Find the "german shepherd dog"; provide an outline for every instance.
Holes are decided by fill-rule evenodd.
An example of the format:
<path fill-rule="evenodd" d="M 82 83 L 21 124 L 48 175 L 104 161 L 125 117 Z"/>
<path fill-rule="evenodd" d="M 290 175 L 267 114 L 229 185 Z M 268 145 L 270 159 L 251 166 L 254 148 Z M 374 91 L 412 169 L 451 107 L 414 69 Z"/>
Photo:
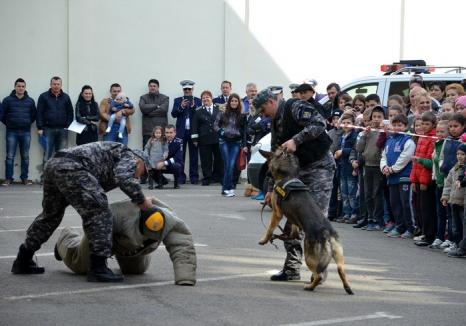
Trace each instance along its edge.
<path fill-rule="evenodd" d="M 278 225 L 284 214 L 293 225 L 294 229 L 292 233 L 296 233 L 296 226 L 303 230 L 304 234 L 304 248 L 305 262 L 312 274 L 311 282 L 304 287 L 305 290 L 313 291 L 322 279 L 322 273 L 326 272 L 327 267 L 333 257 L 336 263 L 338 272 L 346 292 L 351 295 L 353 292 L 347 280 L 346 274 L 344 270 L 344 262 L 343 249 L 337 233 L 329 221 L 322 213 L 309 192 L 308 190 L 290 191 L 283 199 L 284 190 L 277 185 L 282 185 L 284 181 L 294 179 L 298 177 L 299 165 L 298 158 L 294 155 L 287 152 L 281 149 L 277 149 L 274 153 L 260 150 L 260 152 L 268 161 L 269 170 L 273 177 L 275 182 L 274 190 L 272 194 L 271 202 L 272 206 L 272 216 L 268 227 L 259 244 L 263 245 L 271 240 L 275 229 Z"/>

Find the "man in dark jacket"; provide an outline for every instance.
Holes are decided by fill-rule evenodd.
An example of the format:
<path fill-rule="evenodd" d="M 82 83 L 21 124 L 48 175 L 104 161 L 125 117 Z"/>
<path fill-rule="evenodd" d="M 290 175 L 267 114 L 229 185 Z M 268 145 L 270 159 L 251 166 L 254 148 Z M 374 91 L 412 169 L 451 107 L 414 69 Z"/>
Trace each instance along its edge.
<path fill-rule="evenodd" d="M 184 168 L 183 152 L 181 139 L 176 137 L 176 130 L 175 126 L 170 124 L 165 127 L 165 135 L 167 140 L 168 146 L 168 156 L 164 161 L 157 163 L 156 169 L 162 173 L 174 174 L 174 188 L 179 189 L 178 182 L 180 175 Z"/>
<path fill-rule="evenodd" d="M 219 138 L 213 127 L 216 117 L 219 112 L 218 106 L 213 104 L 212 97 L 212 93 L 209 91 L 205 91 L 201 94 L 202 106 L 197 108 L 192 120 L 192 140 L 195 145 L 198 146 L 199 150 L 203 175 L 202 185 L 206 186 L 210 184 L 210 182 L 219 182 L 222 178 L 222 161 L 219 146 Z"/>
<path fill-rule="evenodd" d="M 173 108 L 171 114 L 173 118 L 176 118 L 176 129 L 177 137 L 181 139 L 183 144 L 183 164 L 185 161 L 186 154 L 189 149 L 189 176 L 191 184 L 197 184 L 199 179 L 198 170 L 198 148 L 193 143 L 191 138 L 192 122 L 195 110 L 203 104 L 198 97 L 193 97 L 193 90 L 195 82 L 190 80 L 184 80 L 179 83 L 183 89 L 183 96 L 179 97 L 174 100 Z M 178 182 L 184 184 L 186 181 L 186 175 L 182 170 Z"/>
<path fill-rule="evenodd" d="M 10 95 L 3 100 L 3 116 L 2 121 L 6 126 L 6 133 L 7 149 L 5 164 L 5 180 L 2 185 L 9 186 L 13 181 L 15 155 L 17 146 L 19 143 L 21 159 L 21 173 L 20 177 L 23 184 L 28 185 L 33 183 L 28 179 L 29 161 L 29 152 L 31 136 L 31 125 L 36 119 L 36 108 L 34 100 L 28 96 L 26 89 L 26 83 L 22 78 L 18 78 L 15 82 L 14 86 L 15 88 Z"/>
<path fill-rule="evenodd" d="M 66 147 L 67 139 L 67 129 L 73 120 L 74 113 L 72 104 L 70 98 L 62 89 L 62 78 L 54 76 L 50 82 L 50 89 L 39 96 L 37 107 L 37 127 L 40 137 L 44 134 L 47 138 L 47 147 L 45 161 L 51 158 L 54 152 Z"/>
<path fill-rule="evenodd" d="M 159 81 L 155 79 L 151 79 L 148 83 L 148 87 L 149 91 L 148 93 L 140 97 L 139 105 L 142 115 L 143 146 L 145 146 L 148 140 L 151 136 L 154 126 L 160 126 L 163 128 L 167 125 L 168 121 L 167 117 L 168 111 L 169 101 L 169 97 L 163 94 L 159 93 Z"/>
<path fill-rule="evenodd" d="M 308 102 L 292 98 L 284 103 L 274 94 L 268 88 L 258 93 L 253 102 L 257 112 L 272 118 L 272 136 L 271 147 L 274 151 L 279 145 L 291 153 L 295 153 L 300 162 L 299 179 L 308 186 L 311 195 L 321 210 L 323 215 L 327 216 L 328 207 L 332 188 L 332 183 L 335 167 L 335 162 L 330 152 L 331 140 L 326 132 L 326 122 L 315 106 Z M 283 268 L 279 273 L 271 276 L 272 281 L 283 281 L 300 279 L 300 270 L 303 251 L 300 239 L 292 239 L 283 241 L 287 254 Z M 270 204 L 274 183 L 271 179 L 268 187 L 268 191 L 265 198 L 266 203 Z M 285 232 L 291 230 L 291 226 L 288 222 L 285 226 Z"/>
<path fill-rule="evenodd" d="M 108 205 L 106 192 L 118 187 L 143 211 L 150 209 L 153 205 L 150 199 L 145 197 L 137 179 L 150 170 L 150 163 L 148 157 L 140 150 L 132 150 L 122 144 L 111 142 L 95 142 L 59 151 L 46 163 L 44 171 L 42 211 L 27 230 L 25 242 L 20 246 L 18 255 L 12 266 L 12 274 L 40 274 L 44 272 L 44 268 L 37 265 L 32 259 L 35 252 L 46 242 L 62 221 L 66 207 L 71 204 L 82 217 L 84 232 L 89 240 L 90 260 L 88 275 L 88 281 L 95 282 L 118 282 L 124 279 L 119 275 L 115 275 L 106 265 L 106 259 L 112 255 L 112 225 L 113 217 Z"/>

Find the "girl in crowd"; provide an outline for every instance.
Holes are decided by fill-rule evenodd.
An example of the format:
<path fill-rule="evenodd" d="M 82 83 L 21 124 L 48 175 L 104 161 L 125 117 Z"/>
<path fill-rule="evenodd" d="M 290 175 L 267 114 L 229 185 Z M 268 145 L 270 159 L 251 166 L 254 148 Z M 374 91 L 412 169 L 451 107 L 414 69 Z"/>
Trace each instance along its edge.
<path fill-rule="evenodd" d="M 90 85 L 83 86 L 77 102 L 75 112 L 76 121 L 87 126 L 85 128 L 81 134 L 77 134 L 76 139 L 76 145 L 81 145 L 97 141 L 98 139 L 98 134 L 99 110 L 98 105 L 94 99 L 94 93 Z"/>
<path fill-rule="evenodd" d="M 238 94 L 231 94 L 225 107 L 225 111 L 220 111 L 214 123 L 214 129 L 219 135 L 219 142 L 220 150 L 224 164 L 224 174 L 222 186 L 222 196 L 231 197 L 235 196 L 234 187 L 232 180 L 237 158 L 241 149 L 247 152 L 246 141 L 246 123 L 245 118 L 242 114 L 242 102 Z"/>
<path fill-rule="evenodd" d="M 168 154 L 168 146 L 165 139 L 164 134 L 164 129 L 160 126 L 155 126 L 152 132 L 151 138 L 149 139 L 144 148 L 144 150 L 148 156 L 152 167 L 153 168 L 149 176 L 149 189 L 154 189 L 154 179 L 157 183 L 156 189 L 162 189 L 163 185 L 162 174 L 160 170 L 155 169 L 158 162 L 160 162 L 167 158 Z"/>
<path fill-rule="evenodd" d="M 365 98 L 365 96 L 361 94 L 359 94 L 355 96 L 353 100 L 352 105 L 355 111 L 362 114 L 363 113 L 364 113 L 366 103 Z"/>

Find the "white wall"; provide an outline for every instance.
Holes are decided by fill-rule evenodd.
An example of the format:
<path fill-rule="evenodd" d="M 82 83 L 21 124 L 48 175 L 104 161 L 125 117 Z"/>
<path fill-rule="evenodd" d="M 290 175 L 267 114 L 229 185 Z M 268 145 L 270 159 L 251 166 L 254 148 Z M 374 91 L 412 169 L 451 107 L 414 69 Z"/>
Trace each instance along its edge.
<path fill-rule="evenodd" d="M 287 86 L 291 82 L 300 82 L 309 76 L 319 81 L 318 91 L 325 92 L 325 85 L 333 81 L 343 83 L 363 75 L 378 75 L 380 65 L 398 60 L 400 51 L 400 0 L 309 1 L 305 0 L 178 0 L 174 1 L 152 0 L 68 0 L 14 1 L 0 0 L 0 98 L 8 95 L 16 78 L 21 77 L 26 80 L 29 93 L 36 101 L 40 93 L 48 89 L 50 77 L 56 75 L 63 77 L 64 87 L 74 103 L 83 84 L 91 84 L 98 102 L 105 96 L 111 83 L 118 82 L 136 105 L 150 78 L 159 78 L 162 93 L 170 96 L 171 103 L 181 92 L 179 80 L 192 79 L 196 81 L 195 95 L 208 88 L 218 95 L 221 80 L 226 79 L 233 81 L 233 90 L 243 96 L 245 84 L 253 80 L 262 88 L 274 84 Z M 441 4 L 415 0 L 406 0 L 404 59 L 423 58 L 430 64 L 466 64 L 464 56 L 465 48 L 461 43 L 462 19 L 466 4 L 463 0 L 444 0 Z M 34 131 L 31 150 L 30 178 L 38 179 L 41 157 Z M 136 110 L 129 146 L 141 147 L 141 116 Z M 5 144 L 4 140 L 5 128 L 0 125 L 0 180 L 4 172 Z M 74 135 L 69 143 L 74 145 Z"/>

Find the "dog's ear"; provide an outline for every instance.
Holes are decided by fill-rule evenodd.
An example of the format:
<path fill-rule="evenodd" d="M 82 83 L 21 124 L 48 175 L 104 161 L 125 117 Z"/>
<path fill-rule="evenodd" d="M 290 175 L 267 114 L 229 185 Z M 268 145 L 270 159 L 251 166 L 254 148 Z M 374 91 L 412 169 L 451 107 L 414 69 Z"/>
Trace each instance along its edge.
<path fill-rule="evenodd" d="M 265 158 L 268 160 L 272 158 L 273 152 L 269 151 L 267 151 L 259 149 L 259 153 Z"/>

